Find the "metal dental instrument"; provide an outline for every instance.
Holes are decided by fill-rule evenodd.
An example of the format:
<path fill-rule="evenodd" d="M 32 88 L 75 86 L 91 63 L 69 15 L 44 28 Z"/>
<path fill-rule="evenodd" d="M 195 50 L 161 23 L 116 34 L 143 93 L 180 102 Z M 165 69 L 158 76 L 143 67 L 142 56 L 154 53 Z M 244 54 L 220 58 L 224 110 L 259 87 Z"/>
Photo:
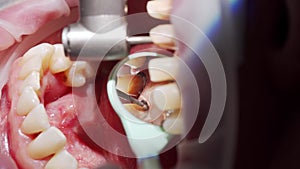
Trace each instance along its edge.
<path fill-rule="evenodd" d="M 117 89 L 116 88 L 118 96 L 123 99 L 131 103 L 133 103 L 143 108 L 143 110 L 148 110 L 149 108 L 149 107 L 146 101 L 142 100 L 139 100 L 134 97 L 123 92 Z"/>
<path fill-rule="evenodd" d="M 62 42 L 64 46 L 66 55 L 70 56 L 71 59 L 74 60 L 78 59 L 78 56 L 82 56 L 83 59 L 88 61 L 99 60 L 99 55 L 105 55 L 104 60 L 119 60 L 127 56 L 130 45 L 149 43 L 152 43 L 150 37 L 146 36 L 140 36 L 128 37 L 127 32 L 127 22 L 125 16 L 125 12 L 126 0 L 80 0 L 80 19 L 77 23 L 69 25 L 68 27 L 64 28 L 62 35 Z"/>

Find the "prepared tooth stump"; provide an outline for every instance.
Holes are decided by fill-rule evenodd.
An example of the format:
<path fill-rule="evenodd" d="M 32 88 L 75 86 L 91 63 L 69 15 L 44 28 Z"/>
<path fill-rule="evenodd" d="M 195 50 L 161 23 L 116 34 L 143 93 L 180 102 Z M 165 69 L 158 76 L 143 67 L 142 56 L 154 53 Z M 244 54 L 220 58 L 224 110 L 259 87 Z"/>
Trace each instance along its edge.
<path fill-rule="evenodd" d="M 180 89 L 174 77 L 176 77 L 178 64 L 174 58 L 150 52 L 142 52 L 133 54 L 116 65 L 111 74 L 109 79 L 114 79 L 115 83 L 115 88 L 117 92 L 117 96 L 121 103 L 127 111 L 138 119 L 155 125 L 161 126 L 163 130 L 171 134 L 178 135 L 183 133 L 183 126 L 181 108 L 182 101 Z M 113 95 L 112 93 L 108 93 L 108 95 Z M 127 94 L 127 97 L 122 96 Z"/>

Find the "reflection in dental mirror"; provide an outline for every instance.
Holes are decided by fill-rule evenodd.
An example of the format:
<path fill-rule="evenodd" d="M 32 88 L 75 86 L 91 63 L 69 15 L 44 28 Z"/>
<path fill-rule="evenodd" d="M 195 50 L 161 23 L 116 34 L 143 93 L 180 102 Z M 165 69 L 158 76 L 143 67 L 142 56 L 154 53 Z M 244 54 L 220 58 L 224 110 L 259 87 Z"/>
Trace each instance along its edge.
<path fill-rule="evenodd" d="M 183 128 L 181 110 L 181 92 L 174 78 L 173 79 L 174 73 L 165 70 L 170 70 L 177 66 L 172 57 L 160 55 L 155 57 L 146 55 L 140 56 L 136 52 L 135 57 L 127 58 L 119 63 L 113 70 L 115 75 L 116 84 L 115 88 L 118 92 L 118 96 L 125 109 L 140 120 L 159 126 L 166 132 L 177 135 L 182 133 Z M 124 95 L 128 95 L 128 97 L 124 97 Z"/>

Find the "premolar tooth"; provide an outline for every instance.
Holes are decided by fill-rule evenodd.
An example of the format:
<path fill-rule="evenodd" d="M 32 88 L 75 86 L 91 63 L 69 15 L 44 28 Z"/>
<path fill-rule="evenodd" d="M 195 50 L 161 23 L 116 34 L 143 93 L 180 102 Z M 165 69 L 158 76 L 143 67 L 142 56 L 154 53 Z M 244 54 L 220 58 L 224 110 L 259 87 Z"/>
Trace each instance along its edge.
<path fill-rule="evenodd" d="M 24 120 L 21 126 L 21 131 L 26 134 L 32 134 L 40 132 L 45 130 L 49 128 L 50 126 L 45 108 L 44 108 L 43 104 L 40 104 L 38 105 L 30 111 Z"/>
<path fill-rule="evenodd" d="M 178 73 L 179 69 L 179 64 L 177 58 L 173 57 L 167 57 L 163 58 L 158 58 L 150 60 L 148 68 L 149 68 L 150 80 L 154 82 L 158 82 L 174 80 L 174 76 L 175 78 Z"/>
<path fill-rule="evenodd" d="M 54 52 L 54 46 L 46 43 L 42 43 L 30 49 L 26 52 L 22 58 L 22 61 L 23 63 L 30 59 L 30 58 L 34 57 L 38 57 L 42 58 L 42 66 L 44 71 L 48 69 L 50 60 L 51 57 Z"/>
<path fill-rule="evenodd" d="M 181 114 L 175 114 L 165 119 L 165 121 L 163 123 L 163 129 L 167 132 L 171 134 L 178 135 L 183 133 L 183 120 Z"/>
<path fill-rule="evenodd" d="M 36 159 L 41 159 L 53 154 L 57 152 L 63 148 L 65 146 L 66 142 L 66 138 L 62 132 L 58 129 L 55 127 L 51 127 L 41 133 L 30 143 L 29 144 L 27 148 L 29 154 L 31 158 Z"/>
<path fill-rule="evenodd" d="M 92 77 L 92 69 L 90 65 L 86 62 L 82 61 L 74 61 L 72 65 L 65 73 L 65 74 L 67 78 L 66 85 L 69 86 L 75 87 L 79 87 L 84 85 L 86 81 L 86 79 Z"/>
<path fill-rule="evenodd" d="M 22 64 L 22 67 L 19 74 L 19 78 L 21 79 L 25 79 L 30 73 L 35 71 L 37 72 L 41 72 L 42 70 L 42 58 L 38 56 L 34 56 L 34 57 L 29 58 L 27 61 Z"/>
<path fill-rule="evenodd" d="M 65 56 L 64 51 L 63 45 L 61 44 L 58 44 L 54 45 L 55 49 L 53 54 L 50 60 L 50 64 L 49 66 L 50 70 L 53 74 L 65 71 L 66 70 L 72 65 L 72 63 L 69 58 Z"/>
<path fill-rule="evenodd" d="M 40 103 L 40 101 L 37 95 L 32 87 L 28 86 L 26 87 L 25 87 L 20 96 L 18 100 L 16 109 L 16 113 L 21 116 L 23 115 L 27 115 L 32 109 Z"/>
<path fill-rule="evenodd" d="M 65 150 L 61 150 L 61 151 L 55 154 L 48 162 L 45 167 L 45 169 L 77 169 L 78 165 L 77 161 L 70 153 Z"/>
<path fill-rule="evenodd" d="M 132 59 L 126 62 L 125 65 L 127 65 L 135 69 L 141 67 L 145 64 L 147 58 L 145 57 L 141 57 L 133 59 Z"/>
<path fill-rule="evenodd" d="M 180 91 L 176 83 L 170 83 L 168 84 L 156 86 L 151 93 L 150 97 L 151 101 L 150 101 L 153 105 L 157 107 L 161 110 L 169 110 L 180 109 L 181 105 L 181 96 Z"/>
<path fill-rule="evenodd" d="M 147 10 L 149 15 L 155 18 L 160 19 L 168 20 L 171 12 L 172 4 L 171 5 L 172 0 L 151 0 L 153 1 L 148 1 L 147 6 Z"/>
<path fill-rule="evenodd" d="M 31 86 L 37 93 L 40 89 L 40 72 L 34 71 L 30 73 L 24 80 L 19 90 L 19 93 L 21 93 L 24 89 L 26 86 Z"/>

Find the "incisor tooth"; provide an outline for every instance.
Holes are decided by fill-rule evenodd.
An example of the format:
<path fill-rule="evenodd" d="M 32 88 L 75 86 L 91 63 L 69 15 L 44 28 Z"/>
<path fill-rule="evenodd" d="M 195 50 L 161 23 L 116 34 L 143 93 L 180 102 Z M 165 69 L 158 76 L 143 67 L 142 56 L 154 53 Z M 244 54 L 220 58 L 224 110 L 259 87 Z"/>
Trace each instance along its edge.
<path fill-rule="evenodd" d="M 180 91 L 176 83 L 170 83 L 168 84 L 156 86 L 151 93 L 150 97 L 151 101 L 152 104 L 157 107 L 161 110 L 170 110 L 179 109 L 181 106 L 181 96 Z"/>
<path fill-rule="evenodd" d="M 92 69 L 90 65 L 86 62 L 82 61 L 74 61 L 72 65 L 65 73 L 65 74 L 67 78 L 66 84 L 67 86 L 78 87 L 83 86 L 85 83 L 87 78 L 90 78 L 92 75 Z"/>
<path fill-rule="evenodd" d="M 174 35 L 174 30 L 172 25 L 170 24 L 167 24 L 163 25 L 159 25 L 155 27 L 150 30 L 150 36 L 153 42 L 158 45 L 164 48 L 175 50 L 176 50 Z"/>
<path fill-rule="evenodd" d="M 22 64 L 22 67 L 19 74 L 19 78 L 21 79 L 25 79 L 30 73 L 34 71 L 39 72 L 43 71 L 42 70 L 42 58 L 38 56 L 34 56 L 36 57 L 32 57 L 27 60 L 27 61 Z"/>
<path fill-rule="evenodd" d="M 22 58 L 22 63 L 26 62 L 28 60 L 33 57 L 38 57 L 42 58 L 42 66 L 44 71 L 48 69 L 50 60 L 51 57 L 54 52 L 54 46 L 50 44 L 44 43 L 42 43 L 30 49 L 26 52 Z"/>
<path fill-rule="evenodd" d="M 26 134 L 32 134 L 40 132 L 45 130 L 50 127 L 47 114 L 43 104 L 40 104 L 38 105 L 30 111 L 24 120 L 21 126 L 21 131 Z"/>
<path fill-rule="evenodd" d="M 77 169 L 78 165 L 77 161 L 70 153 L 65 150 L 61 150 L 61 151 L 55 154 L 48 162 L 45 167 L 45 169 Z"/>
<path fill-rule="evenodd" d="M 71 60 L 67 57 L 66 57 L 64 53 L 64 49 L 62 44 L 57 44 L 53 46 L 55 47 L 55 49 L 53 54 L 50 60 L 50 64 L 49 67 L 50 70 L 53 74 L 57 73 L 62 72 L 68 69 L 72 64 Z"/>
<path fill-rule="evenodd" d="M 132 59 L 126 62 L 125 65 L 127 65 L 135 69 L 141 67 L 145 64 L 147 58 L 145 57 L 141 57 L 133 59 Z"/>
<path fill-rule="evenodd" d="M 62 132 L 58 129 L 55 127 L 51 127 L 41 133 L 28 145 L 27 150 L 31 158 L 36 159 L 41 159 L 53 154 L 57 152 L 63 148 L 65 146 L 66 142 L 66 138 Z"/>
<path fill-rule="evenodd" d="M 16 113 L 21 116 L 23 115 L 27 115 L 32 109 L 40 103 L 40 101 L 37 95 L 32 87 L 28 86 L 26 87 L 25 87 L 20 96 L 17 103 L 16 109 Z"/>
<path fill-rule="evenodd" d="M 171 2 L 173 1 L 171 0 L 151 0 L 153 1 L 148 1 L 147 6 L 147 11 L 149 14 L 151 16 L 155 18 L 160 19 L 168 20 L 171 12 L 172 6 Z"/>
<path fill-rule="evenodd" d="M 35 92 L 38 92 L 40 89 L 40 72 L 34 71 L 30 73 L 24 80 L 21 86 L 20 85 L 19 93 L 21 93 L 24 89 L 27 86 L 31 86 L 33 88 Z"/>
<path fill-rule="evenodd" d="M 124 92 L 127 93 L 129 92 L 129 89 L 130 83 L 133 78 L 133 76 L 131 75 L 124 75 L 119 77 L 118 76 L 116 88 L 119 90 Z"/>
<path fill-rule="evenodd" d="M 154 82 L 158 82 L 174 80 L 173 76 L 174 77 L 176 77 L 178 73 L 179 65 L 177 58 L 173 57 L 167 57 L 163 58 L 159 58 L 153 59 L 149 61 L 149 67 L 148 65 L 149 70 L 150 80 Z"/>
<path fill-rule="evenodd" d="M 183 133 L 183 120 L 181 114 L 175 115 L 177 114 L 174 114 L 167 118 L 166 119 L 163 123 L 163 129 L 167 132 L 171 134 L 178 135 Z"/>

